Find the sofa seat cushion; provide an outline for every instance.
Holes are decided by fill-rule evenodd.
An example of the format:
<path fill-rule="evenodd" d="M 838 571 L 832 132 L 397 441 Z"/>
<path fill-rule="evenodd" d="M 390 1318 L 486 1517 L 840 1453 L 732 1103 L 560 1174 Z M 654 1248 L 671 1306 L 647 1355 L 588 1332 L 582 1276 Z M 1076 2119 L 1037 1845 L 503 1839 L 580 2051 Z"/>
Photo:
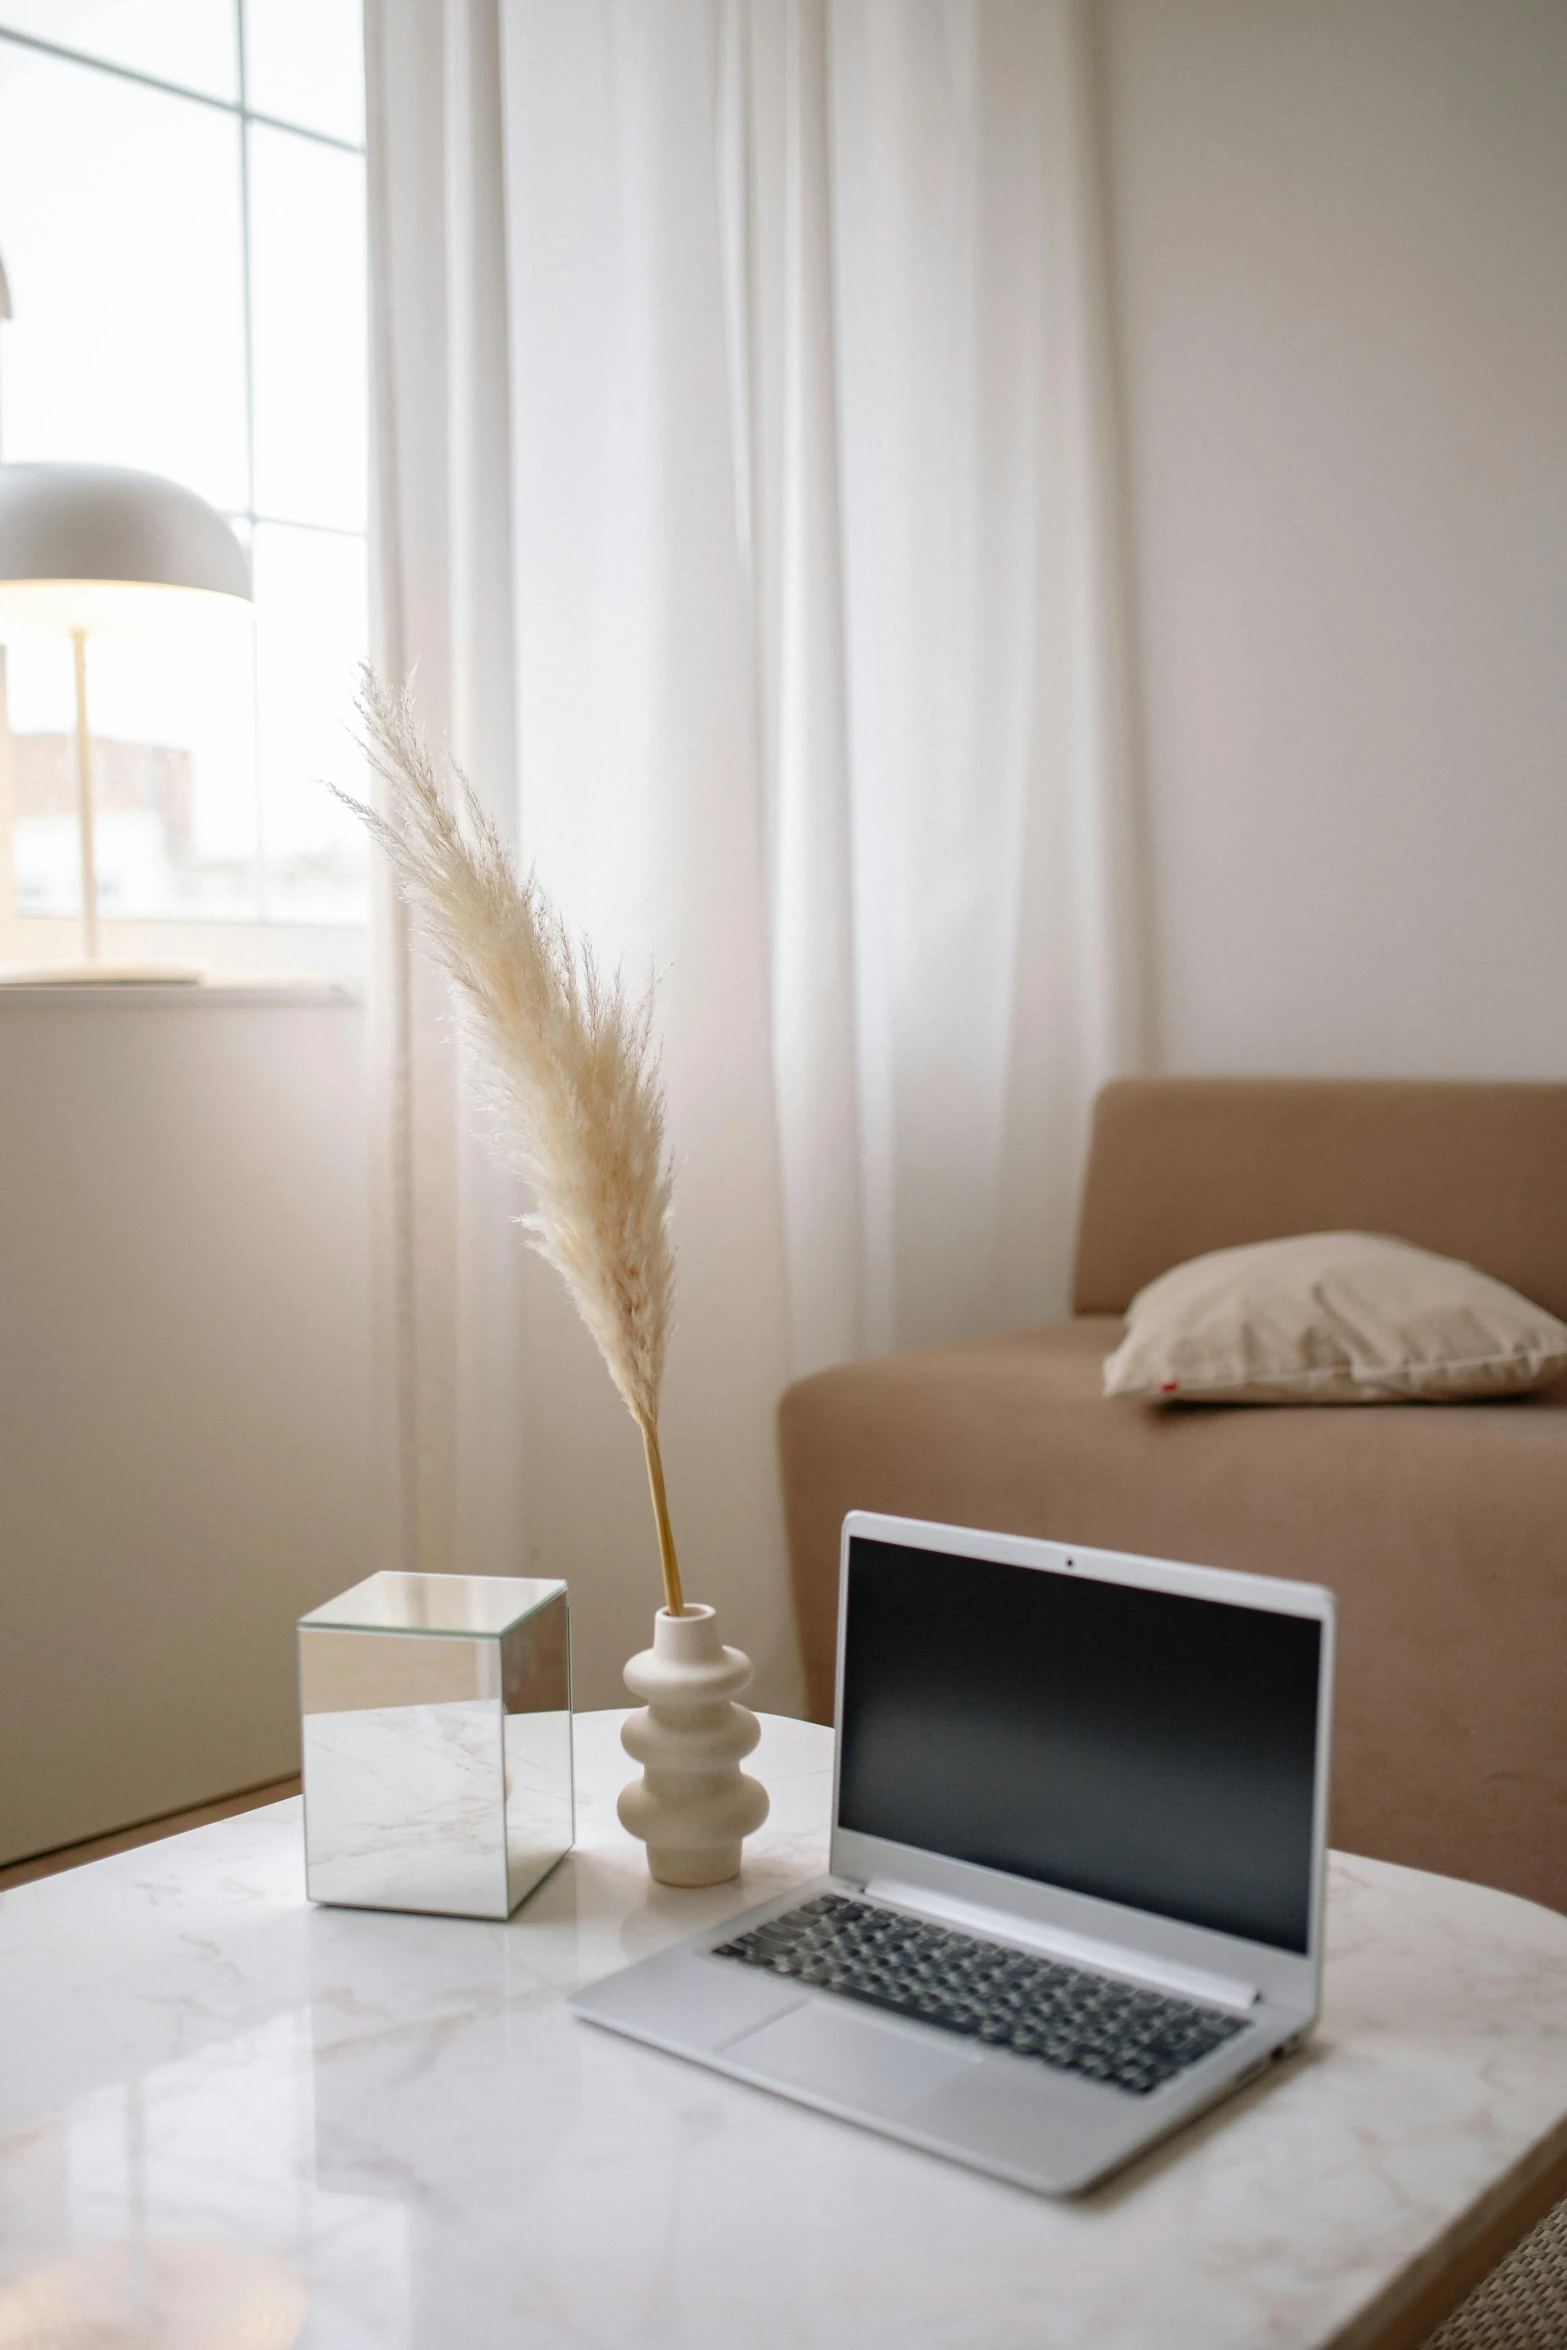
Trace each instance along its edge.
<path fill-rule="evenodd" d="M 1340 1601 L 1332 1835 L 1339 1847 L 1489 1883 L 1567 1909 L 1567 1710 L 1561 1695 L 1562 1624 L 1567 1618 L 1567 1380 L 1529 1396 L 1433 1411 L 1416 1403 L 1258 1411 L 1199 1405 L 1178 1414 L 1100 1394 L 1102 1364 L 1125 1328 L 1117 1317 L 1089 1315 L 1056 1327 L 841 1366 L 795 1385 L 779 1415 L 791 1548 L 813 1713 L 830 1719 L 841 1518 L 855 1506 L 1324 1583 Z"/>

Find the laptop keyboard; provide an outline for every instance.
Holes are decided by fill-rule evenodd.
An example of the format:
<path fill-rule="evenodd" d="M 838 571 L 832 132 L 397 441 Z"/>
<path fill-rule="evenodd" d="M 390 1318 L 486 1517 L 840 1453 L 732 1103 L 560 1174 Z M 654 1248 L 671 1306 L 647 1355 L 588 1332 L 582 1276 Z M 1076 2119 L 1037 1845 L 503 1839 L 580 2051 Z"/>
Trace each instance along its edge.
<path fill-rule="evenodd" d="M 1247 2019 L 843 1896 L 828 1894 L 717 1947 L 712 1955 L 732 1959 L 984 2042 L 1137 2095 L 1148 2094 L 1241 2031 Z"/>

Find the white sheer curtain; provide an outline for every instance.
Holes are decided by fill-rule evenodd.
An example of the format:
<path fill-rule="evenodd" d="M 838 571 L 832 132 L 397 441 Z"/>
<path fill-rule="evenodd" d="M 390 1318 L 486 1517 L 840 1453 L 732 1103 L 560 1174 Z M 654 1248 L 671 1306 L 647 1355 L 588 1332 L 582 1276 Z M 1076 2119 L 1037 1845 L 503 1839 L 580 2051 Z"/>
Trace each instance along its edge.
<path fill-rule="evenodd" d="M 1101 1077 L 1142 1054 L 1137 857 L 1127 758 L 1091 71 L 1074 0 L 466 0 L 372 0 L 384 512 L 422 516 L 430 570 L 416 574 L 412 523 L 385 533 L 389 660 L 419 658 L 429 701 L 571 916 L 632 970 L 659 969 L 677 1186 L 682 1299 L 666 1404 L 666 1457 L 689 1590 L 719 1602 L 774 1705 L 796 1695 L 773 1450 L 772 1405 L 789 1376 L 859 1352 L 1022 1324 L 1061 1308 L 1087 1101 Z M 581 1697 L 604 1703 L 657 1595 L 637 1442 L 569 1309 L 477 1188 L 441 1016 L 387 920 L 388 1085 L 387 1297 L 396 1297 L 403 1552 L 454 1525 L 447 1556 L 571 1577 Z"/>
<path fill-rule="evenodd" d="M 516 834 L 508 414 L 498 17 L 490 0 L 441 6 L 414 0 L 369 0 L 365 11 L 375 444 L 372 512 L 374 658 L 390 676 L 416 668 L 426 723 L 462 760 L 510 838 Z M 521 1321 L 511 1188 L 479 1146 L 445 991 L 421 957 L 383 873 L 374 905 L 370 1032 L 381 1563 L 430 1571 L 522 1572 Z"/>

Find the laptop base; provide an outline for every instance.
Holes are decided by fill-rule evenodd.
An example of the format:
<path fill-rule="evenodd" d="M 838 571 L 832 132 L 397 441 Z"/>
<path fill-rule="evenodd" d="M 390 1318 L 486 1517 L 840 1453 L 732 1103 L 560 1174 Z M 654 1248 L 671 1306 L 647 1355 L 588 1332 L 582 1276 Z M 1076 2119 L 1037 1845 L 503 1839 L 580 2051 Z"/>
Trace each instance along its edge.
<path fill-rule="evenodd" d="M 862 1887 L 823 1877 L 575 1993 L 567 2004 L 586 2020 L 821 2111 L 1044 2195 L 1078 2194 L 1275 2063 L 1305 2036 L 1311 2017 L 1261 2002 L 1234 2038 L 1149 2095 L 1135 2096 L 901 2015 L 888 2015 L 824 1989 L 806 1986 L 714 1956 L 714 1949 L 824 1894 L 863 1898 Z"/>

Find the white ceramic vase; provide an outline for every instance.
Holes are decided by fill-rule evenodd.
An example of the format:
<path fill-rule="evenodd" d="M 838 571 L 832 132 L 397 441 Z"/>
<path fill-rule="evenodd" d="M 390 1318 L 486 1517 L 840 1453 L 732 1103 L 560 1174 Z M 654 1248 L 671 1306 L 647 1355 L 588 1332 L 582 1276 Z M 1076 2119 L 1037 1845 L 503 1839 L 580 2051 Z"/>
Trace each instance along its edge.
<path fill-rule="evenodd" d="M 691 1605 L 679 1617 L 662 1608 L 655 1615 L 653 1647 L 630 1660 L 623 1674 L 628 1687 L 644 1704 L 622 1727 L 622 1744 L 643 1767 L 643 1777 L 623 1788 L 617 1805 L 622 1826 L 646 1844 L 649 1872 L 659 1884 L 691 1887 L 722 1883 L 739 1874 L 742 1839 L 765 1821 L 770 1803 L 764 1788 L 737 1767 L 757 1744 L 761 1729 L 754 1714 L 733 1700 L 751 1682 L 752 1664 L 741 1651 L 721 1644 L 712 1607 Z"/>

